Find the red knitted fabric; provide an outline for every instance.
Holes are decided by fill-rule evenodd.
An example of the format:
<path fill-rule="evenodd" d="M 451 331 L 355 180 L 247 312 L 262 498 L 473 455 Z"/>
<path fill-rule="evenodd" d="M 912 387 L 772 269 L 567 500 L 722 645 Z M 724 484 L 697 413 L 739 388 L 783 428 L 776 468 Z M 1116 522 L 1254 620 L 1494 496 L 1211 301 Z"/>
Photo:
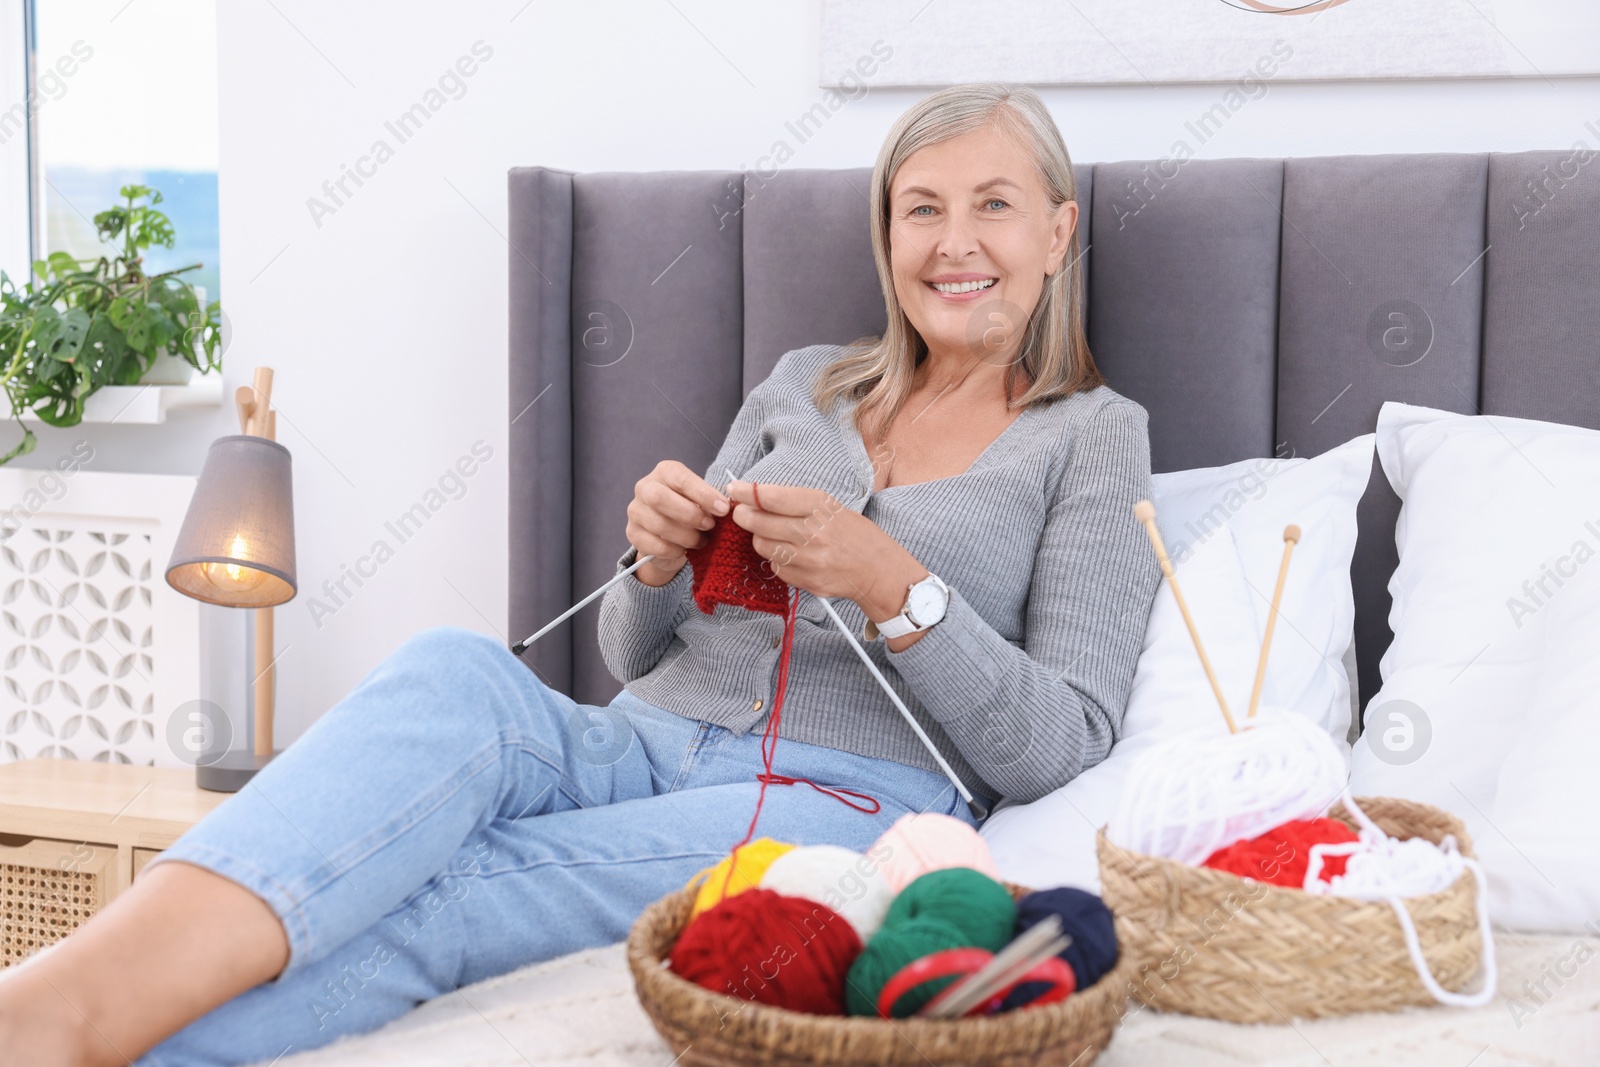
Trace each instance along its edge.
<path fill-rule="evenodd" d="M 754 550 L 751 533 L 735 523 L 729 514 L 718 518 L 703 547 L 688 550 L 687 556 L 693 573 L 693 598 L 702 612 L 710 615 L 717 604 L 740 606 L 753 610 L 783 616 L 787 614 L 791 599 L 791 587 L 773 573 L 770 563 Z"/>
<path fill-rule="evenodd" d="M 1239 841 L 1213 853 L 1201 865 L 1277 886 L 1303 888 L 1309 866 L 1311 845 L 1345 843 L 1358 840 L 1357 834 L 1341 821 L 1325 817 L 1311 820 L 1293 820 L 1282 824 L 1255 838 Z M 1348 856 L 1325 856 L 1320 876 L 1324 882 L 1343 874 Z"/>
<path fill-rule="evenodd" d="M 881 807 L 871 796 L 849 790 L 828 789 L 806 779 L 774 774 L 772 769 L 789 668 L 799 593 L 773 573 L 770 563 L 754 550 L 752 534 L 734 522 L 730 514 L 717 518 L 703 545 L 686 553 L 692 569 L 692 596 L 701 611 L 710 615 L 717 604 L 727 604 L 784 617 L 784 626 L 775 691 L 769 718 L 762 740 L 763 773 L 757 776 L 761 786 L 754 812 L 744 839 L 734 846 L 735 850 L 752 840 L 764 801 L 767 784 L 808 784 L 855 809 L 874 815 Z M 856 797 L 870 804 L 871 808 L 852 803 L 845 795 Z M 759 488 L 752 483 L 757 508 L 759 504 Z"/>

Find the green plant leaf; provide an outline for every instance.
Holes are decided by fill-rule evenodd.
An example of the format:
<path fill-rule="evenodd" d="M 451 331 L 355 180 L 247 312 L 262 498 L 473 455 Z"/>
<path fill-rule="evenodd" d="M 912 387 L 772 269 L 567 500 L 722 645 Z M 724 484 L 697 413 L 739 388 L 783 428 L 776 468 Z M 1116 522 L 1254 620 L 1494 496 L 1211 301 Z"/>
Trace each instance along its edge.
<path fill-rule="evenodd" d="M 18 424 L 24 432 L 23 440 L 16 446 L 0 458 L 0 465 L 4 465 L 13 459 L 32 452 L 37 444 L 37 439 L 32 430 L 18 419 Z"/>
<path fill-rule="evenodd" d="M 60 323 L 55 336 L 45 350 L 46 355 L 52 360 L 63 362 L 73 362 L 78 356 L 91 322 L 90 314 L 79 306 L 68 310 L 60 319 Z"/>
<path fill-rule="evenodd" d="M 105 241 L 114 240 L 123 230 L 128 220 L 128 211 L 121 207 L 114 207 L 94 215 L 93 221 L 100 238 Z"/>
<path fill-rule="evenodd" d="M 75 257 L 64 251 L 56 251 L 49 255 L 46 262 L 50 271 L 59 279 L 80 272 L 79 262 Z"/>
<path fill-rule="evenodd" d="M 144 209 L 138 220 L 134 238 L 135 245 L 142 249 L 154 244 L 169 248 L 174 247 L 176 242 L 175 231 L 169 219 L 164 213 L 151 209 Z"/>
<path fill-rule="evenodd" d="M 111 323 L 125 336 L 129 348 L 142 353 L 151 353 L 151 331 L 153 316 L 149 304 L 129 296 L 121 296 L 112 301 L 109 311 Z"/>

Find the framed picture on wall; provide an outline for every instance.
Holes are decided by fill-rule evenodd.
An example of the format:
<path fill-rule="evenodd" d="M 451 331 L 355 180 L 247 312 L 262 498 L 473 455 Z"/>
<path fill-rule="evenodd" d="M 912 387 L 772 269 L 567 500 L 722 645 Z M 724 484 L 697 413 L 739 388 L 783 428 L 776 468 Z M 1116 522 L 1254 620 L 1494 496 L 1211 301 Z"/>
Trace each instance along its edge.
<path fill-rule="evenodd" d="M 943 0 L 824 0 L 821 33 L 821 86 L 851 88 L 856 57 L 893 51 L 873 76 L 873 85 L 913 87 L 993 80 L 1039 85 L 1130 84 L 1234 82 L 1249 76 L 1291 81 L 1418 78 L 1540 77 L 1600 73 L 1600 5 L 1591 0 L 1225 0 L 1019 0 L 976 8 Z"/>

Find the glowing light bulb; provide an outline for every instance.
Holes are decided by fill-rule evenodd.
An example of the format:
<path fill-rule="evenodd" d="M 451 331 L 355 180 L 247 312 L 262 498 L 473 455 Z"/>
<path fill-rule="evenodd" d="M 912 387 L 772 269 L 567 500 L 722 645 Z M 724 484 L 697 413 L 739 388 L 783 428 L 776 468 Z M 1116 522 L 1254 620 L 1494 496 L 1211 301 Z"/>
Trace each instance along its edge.
<path fill-rule="evenodd" d="M 201 570 L 208 582 L 223 594 L 232 595 L 251 591 L 268 578 L 265 572 L 235 563 L 206 563 L 201 565 Z M 249 546 L 242 536 L 235 535 L 228 554 L 235 559 L 249 559 L 251 555 Z"/>

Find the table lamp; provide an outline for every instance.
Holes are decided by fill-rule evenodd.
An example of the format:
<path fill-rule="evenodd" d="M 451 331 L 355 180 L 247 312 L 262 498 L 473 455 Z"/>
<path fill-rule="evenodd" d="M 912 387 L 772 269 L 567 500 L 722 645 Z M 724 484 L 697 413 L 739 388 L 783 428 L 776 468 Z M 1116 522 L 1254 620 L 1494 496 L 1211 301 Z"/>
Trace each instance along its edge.
<path fill-rule="evenodd" d="M 257 367 L 252 386 L 241 386 L 235 395 L 242 433 L 217 439 L 211 446 L 181 528 L 165 576 L 170 587 L 202 602 L 255 610 L 254 671 L 254 751 L 214 751 L 209 745 L 196 764 L 196 785 L 217 792 L 236 792 L 273 758 L 274 652 L 273 606 L 290 601 L 297 591 L 294 540 L 290 452 L 275 440 L 275 412 L 269 407 L 273 370 Z"/>

